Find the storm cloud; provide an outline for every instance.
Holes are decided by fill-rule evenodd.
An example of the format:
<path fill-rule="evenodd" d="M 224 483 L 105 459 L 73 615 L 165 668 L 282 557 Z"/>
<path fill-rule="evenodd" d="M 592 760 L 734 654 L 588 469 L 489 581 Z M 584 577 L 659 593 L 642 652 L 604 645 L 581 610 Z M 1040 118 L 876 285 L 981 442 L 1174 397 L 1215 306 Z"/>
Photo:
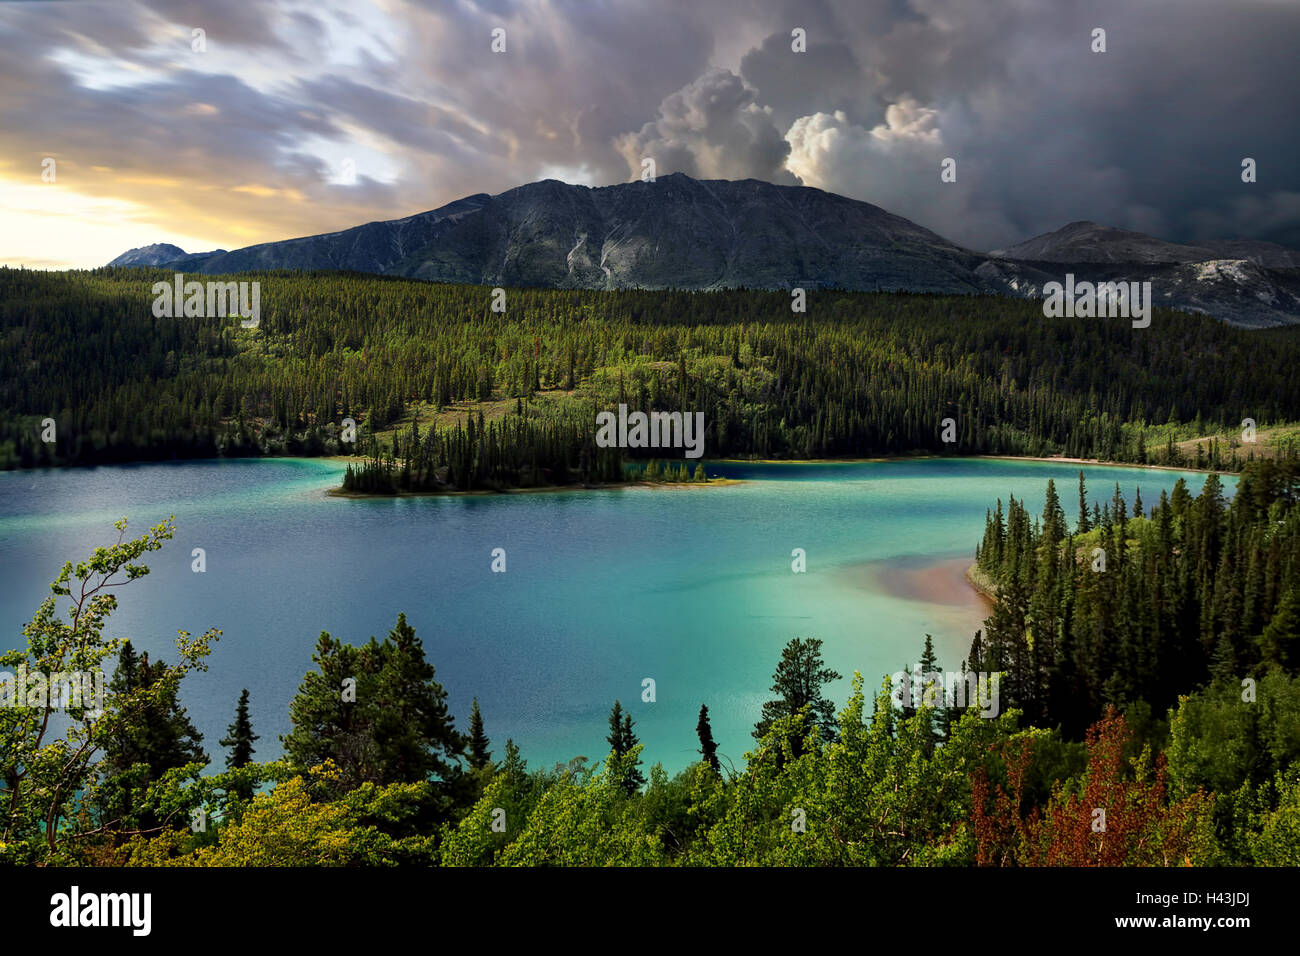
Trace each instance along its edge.
<path fill-rule="evenodd" d="M 596 186 L 637 178 L 647 156 L 658 172 L 808 185 L 872 202 L 975 249 L 1004 246 L 1083 218 L 1175 240 L 1244 237 L 1300 246 L 1300 176 L 1295 41 L 1300 34 L 1300 4 L 1278 0 L 1061 3 L 1057 0 L 764 0 L 579 2 L 575 0 L 310 0 L 124 0 L 0 5 L 0 261 L 94 265 L 124 250 L 135 238 L 229 247 L 326 231 L 433 208 L 474 192 L 497 192 L 549 175 Z M 43 240 L 26 225 L 43 217 L 82 241 Z M 45 157 L 58 160 L 58 184 L 40 183 Z M 1259 181 L 1242 183 L 1241 162 L 1255 159 Z M 955 162 L 955 183 L 939 177 L 945 159 Z M 1096 29 L 1105 30 L 1106 52 L 1094 52 Z M 504 52 L 492 51 L 494 30 L 503 31 Z"/>

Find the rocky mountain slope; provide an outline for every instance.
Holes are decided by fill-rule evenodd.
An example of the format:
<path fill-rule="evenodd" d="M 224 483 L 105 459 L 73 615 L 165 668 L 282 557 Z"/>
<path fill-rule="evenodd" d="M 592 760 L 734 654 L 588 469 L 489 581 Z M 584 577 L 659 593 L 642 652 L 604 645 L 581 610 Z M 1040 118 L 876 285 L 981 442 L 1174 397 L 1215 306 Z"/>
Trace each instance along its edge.
<path fill-rule="evenodd" d="M 494 195 L 476 194 L 431 211 L 315 236 L 192 255 L 165 243 L 129 251 L 110 265 L 155 265 L 192 273 L 219 274 L 270 269 L 351 270 L 431 280 L 492 285 L 567 288 L 822 288 L 1038 296 L 1045 282 L 1062 281 L 1066 272 L 1091 281 L 1152 281 L 1155 304 L 1212 314 L 1233 324 L 1254 327 L 1300 323 L 1300 252 L 1264 242 L 1229 240 L 1183 245 L 1083 221 L 986 255 L 963 247 L 872 204 L 805 187 L 779 186 L 755 180 L 699 180 L 674 173 L 655 180 L 594 188 L 544 180 Z"/>

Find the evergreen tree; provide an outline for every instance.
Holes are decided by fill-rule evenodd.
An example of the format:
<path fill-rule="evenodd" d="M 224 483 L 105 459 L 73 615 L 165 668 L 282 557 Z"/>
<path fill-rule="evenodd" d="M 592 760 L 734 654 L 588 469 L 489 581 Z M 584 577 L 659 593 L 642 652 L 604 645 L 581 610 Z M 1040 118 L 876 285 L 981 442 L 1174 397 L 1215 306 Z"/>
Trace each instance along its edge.
<path fill-rule="evenodd" d="M 446 706 L 446 690 L 436 681 L 434 667 L 427 662 L 422 643 L 402 613 L 382 645 L 373 637 L 360 648 L 338 642 L 323 631 L 313 657 L 318 669 L 307 674 L 289 708 L 293 730 L 282 739 L 290 763 L 301 773 L 331 758 L 341 770 L 340 788 L 344 793 L 367 781 L 379 784 L 431 780 L 446 782 L 459 772 L 459 760 L 466 744 Z"/>
<path fill-rule="evenodd" d="M 715 773 L 720 772 L 720 765 L 716 754 L 717 746 L 712 733 L 707 706 L 702 705 L 700 710 L 696 728 L 700 746 L 700 752 L 705 763 L 709 765 Z"/>
<path fill-rule="evenodd" d="M 244 688 L 239 698 L 234 722 L 228 727 L 228 736 L 219 741 L 220 745 L 232 749 L 226 760 L 226 766 L 233 769 L 242 768 L 251 763 L 254 750 L 253 744 L 259 737 L 253 733 L 249 712 L 249 690 Z"/>
<path fill-rule="evenodd" d="M 192 763 L 207 764 L 208 757 L 201 745 L 203 735 L 196 729 L 179 701 L 177 684 L 168 678 L 166 664 L 160 660 L 151 664 L 147 653 L 137 656 L 131 642 L 126 641 L 119 652 L 119 664 L 110 683 L 111 692 L 131 702 L 121 708 L 122 719 L 106 743 L 104 757 L 100 766 L 106 782 L 101 794 L 104 816 L 116 817 L 143 830 L 158 828 L 164 822 L 152 809 L 136 811 L 137 794 L 159 780 L 166 772 Z"/>
<path fill-rule="evenodd" d="M 821 652 L 822 640 L 796 638 L 787 643 L 774 675 L 774 682 L 770 689 L 779 697 L 765 703 L 753 734 L 756 739 L 762 739 L 770 730 L 774 721 L 780 718 L 806 712 L 811 723 L 826 742 L 834 741 L 838 732 L 833 702 L 823 696 L 822 686 L 841 677 L 839 673 L 824 666 Z M 797 756 L 803 752 L 803 741 L 793 738 L 790 742 L 793 753 Z"/>
<path fill-rule="evenodd" d="M 920 667 L 923 674 L 937 673 L 938 668 L 938 663 L 933 646 L 933 639 L 931 635 L 927 633 L 925 637 L 923 652 L 920 658 Z"/>
<path fill-rule="evenodd" d="M 939 665 L 933 646 L 933 637 L 927 633 L 919 663 L 922 683 L 918 700 L 923 706 L 929 706 L 941 711 L 944 706 L 944 691 L 943 678 L 939 671 Z"/>
<path fill-rule="evenodd" d="M 1084 473 L 1081 468 L 1079 475 L 1079 516 L 1077 530 L 1078 535 L 1086 534 L 1091 528 L 1091 524 L 1089 520 L 1089 508 L 1087 499 Z"/>
<path fill-rule="evenodd" d="M 1288 670 L 1300 670 L 1300 588 L 1291 588 L 1282 597 L 1278 604 L 1276 612 L 1258 640 L 1262 658 L 1266 662 Z"/>
<path fill-rule="evenodd" d="M 201 745 L 203 735 L 195 728 L 178 699 L 176 687 L 164 687 L 160 705 L 146 708 L 128 717 L 106 751 L 105 766 L 111 771 L 124 771 L 137 764 L 147 764 L 151 779 L 156 779 L 166 772 L 192 762 L 207 763 L 208 758 Z M 134 691 L 153 687 L 165 674 L 165 664 L 161 660 L 151 664 L 147 653 L 138 658 L 128 640 L 120 650 L 119 665 L 109 687 L 116 694 L 127 695 Z"/>
<path fill-rule="evenodd" d="M 619 756 L 625 755 L 626 749 L 624 745 L 623 726 L 623 711 L 620 700 L 616 699 L 609 717 L 609 732 L 606 739 L 613 753 Z"/>
<path fill-rule="evenodd" d="M 985 650 L 981 630 L 977 630 L 974 635 L 968 657 L 968 662 L 970 670 L 977 672 L 981 672 L 988 669 L 985 657 Z"/>
<path fill-rule="evenodd" d="M 469 761 L 470 766 L 475 769 L 481 769 L 491 764 L 490 742 L 485 732 L 482 717 L 477 698 L 473 698 L 470 719 L 470 731 L 468 739 Z"/>
<path fill-rule="evenodd" d="M 1053 480 L 1049 478 L 1047 486 L 1046 498 L 1042 526 L 1042 535 L 1044 542 L 1054 546 L 1066 533 L 1065 518 Z"/>
<path fill-rule="evenodd" d="M 505 756 L 501 768 L 501 773 L 516 784 L 524 782 L 527 772 L 527 762 L 522 758 L 520 750 L 511 737 L 506 741 Z"/>
<path fill-rule="evenodd" d="M 616 700 L 609 718 L 610 732 L 606 739 L 610 743 L 612 754 L 619 758 L 627 758 L 639 742 L 633 731 L 633 722 L 630 714 L 624 711 L 620 701 Z M 619 783 L 630 798 L 646 781 L 639 768 L 640 762 L 639 758 L 630 766 L 626 766 Z"/>
<path fill-rule="evenodd" d="M 223 746 L 232 749 L 226 760 L 227 769 L 237 769 L 245 767 L 251 763 L 254 751 L 253 742 L 260 738 L 253 733 L 249 711 L 249 692 L 245 687 L 242 691 L 237 704 L 235 720 L 228 728 L 228 735 L 218 742 Z M 250 801 L 254 794 L 252 781 L 243 781 L 232 785 L 232 792 L 245 801 Z"/>

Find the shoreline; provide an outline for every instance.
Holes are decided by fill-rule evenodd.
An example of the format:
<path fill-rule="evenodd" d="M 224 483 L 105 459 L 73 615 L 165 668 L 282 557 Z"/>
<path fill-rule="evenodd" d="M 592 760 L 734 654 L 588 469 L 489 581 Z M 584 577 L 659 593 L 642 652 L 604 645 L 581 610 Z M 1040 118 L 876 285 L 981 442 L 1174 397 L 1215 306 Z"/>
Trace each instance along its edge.
<path fill-rule="evenodd" d="M 934 639 L 936 650 L 943 659 L 965 657 L 973 633 L 984 630 L 986 622 L 995 613 L 995 602 L 991 594 L 969 576 L 972 562 L 969 556 L 953 556 L 950 551 L 946 556 L 926 555 L 906 555 L 857 562 L 843 567 L 839 575 L 841 586 L 924 608 L 928 631 Z"/>
<path fill-rule="evenodd" d="M 997 460 L 1062 464 L 1076 464 L 1084 466 L 1145 469 L 1152 470 L 1180 471 L 1202 474 L 1236 475 L 1235 471 L 1209 469 L 1198 469 L 1193 467 L 1054 456 L 969 455 L 903 454 L 889 456 L 864 458 L 798 459 L 721 458 L 708 460 L 718 464 L 749 465 L 815 465 L 887 463 L 932 460 Z"/>
<path fill-rule="evenodd" d="M 975 567 L 968 557 L 933 557 L 917 564 L 909 557 L 869 562 L 863 567 L 873 582 L 885 593 L 911 601 L 920 601 L 928 604 L 970 609 L 977 604 L 991 613 L 995 602 L 995 593 L 971 574 Z"/>
<path fill-rule="evenodd" d="M 642 481 L 600 484 L 596 485 L 553 485 L 523 488 L 458 490 L 406 491 L 390 493 L 347 491 L 340 488 L 325 489 L 325 494 L 330 497 L 354 499 L 391 499 L 425 497 L 445 497 L 505 496 L 525 494 L 620 490 L 625 489 L 674 490 L 728 486 L 748 483 L 741 479 L 716 478 L 703 482 L 648 482 Z"/>
<path fill-rule="evenodd" d="M 997 589 L 978 568 L 976 562 L 971 562 L 964 571 L 963 576 L 967 583 L 989 603 L 990 609 L 997 601 Z"/>
<path fill-rule="evenodd" d="M 990 460 L 1025 461 L 1085 465 L 1097 467 L 1112 467 L 1135 468 L 1151 470 L 1180 471 L 1198 474 L 1216 474 L 1229 476 L 1239 474 L 1233 471 L 1210 469 L 1201 469 L 1185 466 L 1146 464 L 1090 459 L 1058 457 L 1011 456 L 981 455 L 967 457 Z"/>
<path fill-rule="evenodd" d="M 713 458 L 700 460 L 721 465 L 845 465 L 937 460 L 994 460 L 1064 464 L 1109 468 L 1123 468 L 1187 472 L 1196 474 L 1233 476 L 1239 472 L 1229 470 L 1069 457 L 1048 456 L 975 455 L 902 454 L 889 456 L 858 458 L 767 459 L 763 458 Z M 328 462 L 340 464 L 362 464 L 372 459 L 364 456 L 348 455 L 267 455 L 227 457 L 149 459 L 68 464 L 50 464 L 21 468 L 3 469 L 13 473 L 80 468 L 232 461 L 285 461 Z M 561 485 L 535 489 L 510 489 L 505 492 L 485 491 L 489 494 L 544 490 L 565 490 L 580 486 Z M 708 484 L 741 484 L 751 479 L 710 478 Z M 660 484 L 644 482 L 606 484 L 592 487 L 609 488 Z M 464 494 L 468 492 L 421 492 L 408 494 Z M 695 484 L 688 482 L 664 484 Z"/>

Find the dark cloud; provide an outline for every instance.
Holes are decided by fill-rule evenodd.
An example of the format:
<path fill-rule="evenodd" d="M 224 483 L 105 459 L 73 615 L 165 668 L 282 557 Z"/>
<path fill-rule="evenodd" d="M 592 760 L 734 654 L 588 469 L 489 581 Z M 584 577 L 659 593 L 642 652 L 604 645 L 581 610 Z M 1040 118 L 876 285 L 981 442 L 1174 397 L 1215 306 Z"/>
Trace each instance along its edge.
<path fill-rule="evenodd" d="M 120 3 L 0 4 L 0 176 L 13 180 L 34 175 L 44 154 L 59 157 L 61 179 L 91 194 L 127 200 L 162 222 L 182 220 L 225 246 L 321 231 L 431 208 L 476 191 L 497 192 L 563 169 L 597 185 L 637 177 L 642 156 L 654 156 L 658 172 L 805 183 L 875 203 L 972 247 L 995 248 L 1082 218 L 1148 231 L 1174 241 L 1233 236 L 1266 239 L 1300 247 L 1300 175 L 1294 42 L 1300 34 L 1300 5 L 1280 0 L 1242 0 L 1229 8 L 1209 0 L 1104 0 L 1086 5 L 1047 0 L 625 0 L 616 4 L 560 0 L 277 0 L 124 0 Z M 332 175 L 338 156 L 357 156 L 357 185 L 342 188 Z M 1259 182 L 1242 184 L 1239 164 L 1246 155 L 1259 161 Z M 189 52 L 191 27 L 207 30 L 209 54 Z M 494 55 L 489 46 L 495 26 L 507 30 L 507 53 Z M 1107 29 L 1107 53 L 1089 51 L 1092 28 Z M 957 160 L 957 183 L 940 182 L 939 162 Z M 807 31 L 807 53 L 789 49 L 794 27 Z"/>

